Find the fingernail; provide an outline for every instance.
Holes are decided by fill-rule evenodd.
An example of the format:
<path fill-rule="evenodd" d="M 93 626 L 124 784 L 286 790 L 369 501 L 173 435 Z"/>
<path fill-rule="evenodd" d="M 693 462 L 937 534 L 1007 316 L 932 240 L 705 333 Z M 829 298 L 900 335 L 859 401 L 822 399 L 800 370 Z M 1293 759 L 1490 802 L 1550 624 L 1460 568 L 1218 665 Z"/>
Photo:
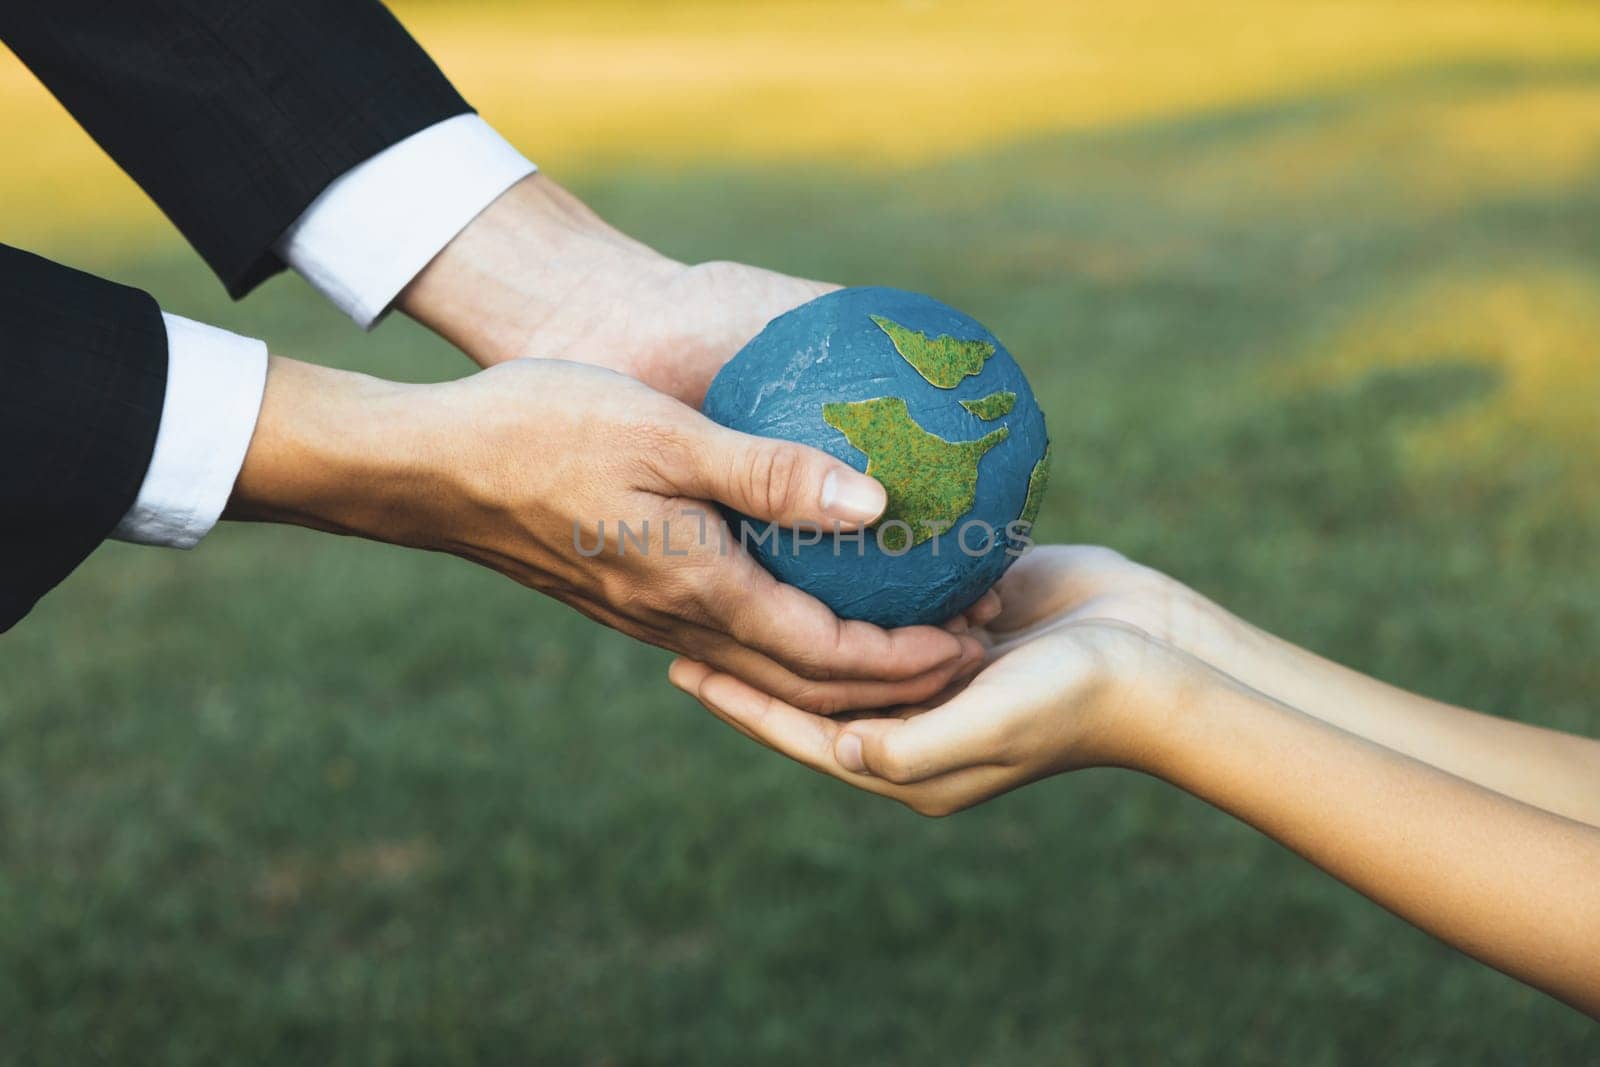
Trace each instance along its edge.
<path fill-rule="evenodd" d="M 848 770 L 855 773 L 863 773 L 866 769 L 863 757 L 862 744 L 860 738 L 854 734 L 848 732 L 841 735 L 836 745 L 835 754 L 840 764 Z"/>
<path fill-rule="evenodd" d="M 886 491 L 877 481 L 852 471 L 847 474 L 834 470 L 826 475 L 822 485 L 820 505 L 824 512 L 839 520 L 854 523 L 866 523 L 878 517 L 887 505 Z"/>

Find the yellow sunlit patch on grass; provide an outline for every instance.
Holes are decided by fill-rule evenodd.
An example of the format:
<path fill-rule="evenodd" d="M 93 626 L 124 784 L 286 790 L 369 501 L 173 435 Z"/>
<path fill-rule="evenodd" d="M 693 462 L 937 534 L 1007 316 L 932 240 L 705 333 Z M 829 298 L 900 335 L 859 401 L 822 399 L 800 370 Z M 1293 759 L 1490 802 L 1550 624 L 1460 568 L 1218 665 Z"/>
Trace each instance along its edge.
<path fill-rule="evenodd" d="M 395 9 L 475 105 L 557 176 L 609 167 L 816 159 L 845 168 L 911 164 L 972 152 L 1047 132 L 1101 128 L 1313 93 L 1397 71 L 1473 62 L 1553 63 L 1600 57 L 1600 23 L 1585 5 L 1505 0 L 1418 2 L 1126 0 L 1116 4 L 1067 4 L 1049 0 L 823 3 L 781 0 L 758 4 L 405 4 Z M 109 223 L 156 224 L 160 216 L 13 60 L 0 61 L 0 114 L 9 146 L 0 163 L 0 227 L 15 240 L 73 223 L 80 230 Z M 1559 143 L 1592 128 L 1586 93 L 1504 105 L 1506 117 L 1485 114 L 1440 132 L 1474 157 L 1519 152 L 1527 165 L 1575 166 Z M 1525 103 L 1551 120 L 1519 129 Z"/>
<path fill-rule="evenodd" d="M 1401 201 L 1410 212 L 1441 213 L 1498 194 L 1543 192 L 1586 180 L 1600 169 L 1600 84 L 1589 85 L 1467 87 L 1430 91 L 1425 85 L 1363 102 L 1325 120 L 1223 141 L 1208 151 L 1195 153 L 1181 175 L 1172 175 L 1163 194 L 1170 201 L 1232 215 L 1258 213 L 1267 208 L 1336 198 L 1352 189 Z"/>
<path fill-rule="evenodd" d="M 1558 60 L 1597 54 L 1600 25 L 1572 5 L 1525 3 L 1174 2 L 1165 0 L 1099 5 L 1026 0 L 968 3 L 677 5 L 607 12 L 417 9 L 413 23 L 471 98 L 548 158 L 577 161 L 618 158 L 765 159 L 844 155 L 844 162 L 914 162 L 969 151 L 1037 133 L 1155 118 L 1312 90 L 1398 69 L 1490 58 Z"/>
<path fill-rule="evenodd" d="M 1430 130 L 1432 140 L 1457 163 L 1485 174 L 1503 176 L 1506 184 L 1552 184 L 1583 180 L 1600 166 L 1600 83 L 1512 90 L 1441 114 Z"/>
<path fill-rule="evenodd" d="M 1468 463 L 1491 457 L 1513 436 L 1545 436 L 1570 455 L 1600 456 L 1600 283 L 1593 275 L 1542 266 L 1429 281 L 1348 320 L 1336 336 L 1316 347 L 1311 375 L 1320 382 L 1352 381 L 1374 372 L 1434 365 L 1478 365 L 1494 371 L 1493 387 L 1477 400 L 1439 417 L 1420 420 L 1410 435 L 1414 458 L 1421 463 Z"/>

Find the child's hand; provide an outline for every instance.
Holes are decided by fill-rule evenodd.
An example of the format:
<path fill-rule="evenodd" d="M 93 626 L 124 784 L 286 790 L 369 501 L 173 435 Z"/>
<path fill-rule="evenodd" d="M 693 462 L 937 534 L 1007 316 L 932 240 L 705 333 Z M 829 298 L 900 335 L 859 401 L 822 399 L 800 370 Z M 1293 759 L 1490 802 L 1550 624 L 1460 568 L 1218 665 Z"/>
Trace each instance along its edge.
<path fill-rule="evenodd" d="M 958 811 L 1043 777 L 1088 766 L 1135 765 L 1143 742 L 1151 674 L 1169 676 L 1180 657 L 1132 628 L 1112 623 L 1066 624 L 1008 649 L 963 689 L 936 707 L 911 707 L 845 722 L 807 713 L 695 661 L 680 659 L 672 665 L 668 678 L 734 728 L 794 760 L 866 790 L 901 801 L 922 814 L 938 816 Z"/>
<path fill-rule="evenodd" d="M 1003 612 L 974 634 L 991 645 L 991 663 L 965 687 L 933 707 L 912 707 L 844 723 L 805 712 L 693 660 L 677 660 L 669 673 L 670 680 L 736 729 L 797 761 L 869 791 L 897 799 L 923 814 L 946 815 L 1046 776 L 1088 766 L 1140 766 L 1160 717 L 1179 706 L 1189 681 L 1199 681 L 1211 672 L 1128 622 L 1085 615 L 1078 560 L 1067 552 L 1043 550 L 1016 565 L 999 586 Z M 976 609 L 954 625 L 963 629 L 993 612 Z"/>
<path fill-rule="evenodd" d="M 997 587 L 1003 608 L 982 602 L 948 627 L 987 643 L 992 659 L 974 681 L 936 705 L 845 722 L 806 713 L 692 660 L 674 662 L 670 678 L 737 729 L 808 766 L 932 816 L 951 813 L 1045 776 L 1087 766 L 1119 765 L 1147 772 L 1239 818 L 1441 940 L 1600 1018 L 1600 896 L 1593 891 L 1600 865 L 1599 742 L 1430 702 L 1335 665 L 1250 627 L 1177 583 L 1104 549 L 1043 548 L 1017 563 Z"/>
<path fill-rule="evenodd" d="M 1011 640 L 1069 621 L 1106 621 L 1129 625 L 1174 648 L 1232 673 L 1259 631 L 1180 582 L 1105 547 L 1081 545 L 1050 545 L 1036 547 L 1010 569 L 998 587 L 1003 593 L 1003 610 L 987 621 L 986 630 L 995 638 Z"/>

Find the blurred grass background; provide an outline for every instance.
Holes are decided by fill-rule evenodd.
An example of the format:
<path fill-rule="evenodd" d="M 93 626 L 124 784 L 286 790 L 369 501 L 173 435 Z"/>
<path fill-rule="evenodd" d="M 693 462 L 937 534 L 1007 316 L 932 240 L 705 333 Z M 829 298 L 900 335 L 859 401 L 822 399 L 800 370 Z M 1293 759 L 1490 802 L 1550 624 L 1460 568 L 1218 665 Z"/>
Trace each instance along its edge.
<path fill-rule="evenodd" d="M 661 684 L 666 659 L 467 564 L 284 529 L 221 528 L 189 555 L 109 545 L 0 644 L 0 1061 L 132 1062 L 1593 1063 L 1600 1039 L 1582 1017 L 1441 947 L 1244 828 L 1159 784 L 1108 771 L 1055 780 L 946 821 L 928 822 L 759 752 Z M 1047 2 L 498 4 L 450 2 L 397 8 L 471 100 L 537 159 L 625 229 L 684 259 L 734 258 L 819 277 L 927 290 L 972 312 L 1003 336 L 1033 378 L 1059 446 L 1041 531 L 1048 539 L 1103 542 L 1183 577 L 1271 630 L 1426 694 L 1570 730 L 1600 733 L 1600 19 L 1589 3 Z M 292 278 L 235 306 L 136 190 L 9 57 L 0 62 L 0 239 L 151 289 L 168 309 L 264 336 L 288 353 L 413 380 L 464 374 L 465 361 L 401 320 L 362 337 Z"/>

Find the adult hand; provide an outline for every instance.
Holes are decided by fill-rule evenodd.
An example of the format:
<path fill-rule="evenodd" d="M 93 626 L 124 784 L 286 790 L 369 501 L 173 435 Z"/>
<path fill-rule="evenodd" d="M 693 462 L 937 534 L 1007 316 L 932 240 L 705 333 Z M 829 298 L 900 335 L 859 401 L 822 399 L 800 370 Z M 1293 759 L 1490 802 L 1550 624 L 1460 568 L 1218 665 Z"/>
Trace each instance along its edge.
<path fill-rule="evenodd" d="M 761 520 L 853 529 L 875 519 L 886 503 L 881 485 L 818 450 L 727 430 L 663 394 L 613 372 L 560 361 L 518 360 L 442 385 L 402 386 L 275 357 L 257 430 L 230 504 L 227 517 L 289 522 L 464 556 L 540 590 L 631 636 L 696 658 L 813 711 L 828 712 L 924 700 L 983 659 L 979 641 L 931 626 L 888 631 L 864 623 L 840 621 L 820 602 L 774 579 L 732 540 L 725 543 L 714 500 Z M 621 543 L 619 520 L 644 542 Z M 601 522 L 606 532 L 603 550 L 592 553 Z"/>
<path fill-rule="evenodd" d="M 600 366 L 628 375 L 697 408 L 717 370 L 772 318 L 836 287 L 731 262 L 681 264 L 618 232 L 546 176 L 536 174 L 510 189 L 452 241 L 400 296 L 399 307 L 456 345 L 483 367 L 523 357 L 563 359 Z"/>

